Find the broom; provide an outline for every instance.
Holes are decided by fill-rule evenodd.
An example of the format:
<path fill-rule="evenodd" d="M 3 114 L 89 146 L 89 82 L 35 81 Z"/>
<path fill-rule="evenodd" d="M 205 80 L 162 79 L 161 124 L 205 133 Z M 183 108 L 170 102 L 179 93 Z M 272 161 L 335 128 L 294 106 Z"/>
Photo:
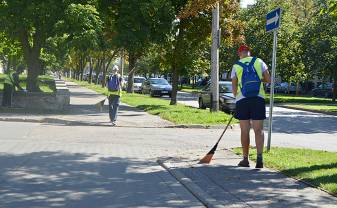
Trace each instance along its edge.
<path fill-rule="evenodd" d="M 101 102 L 100 100 L 99 102 L 95 104 L 96 108 L 101 112 L 102 112 L 105 101 L 107 98 L 108 97 L 104 98 Z"/>
<path fill-rule="evenodd" d="M 199 164 L 208 163 L 210 163 L 212 159 L 213 155 L 214 155 L 218 145 L 227 129 L 231 122 L 234 116 L 234 114 L 233 114 L 230 119 L 227 125 L 222 133 L 220 137 L 216 143 L 213 147 L 199 162 Z"/>

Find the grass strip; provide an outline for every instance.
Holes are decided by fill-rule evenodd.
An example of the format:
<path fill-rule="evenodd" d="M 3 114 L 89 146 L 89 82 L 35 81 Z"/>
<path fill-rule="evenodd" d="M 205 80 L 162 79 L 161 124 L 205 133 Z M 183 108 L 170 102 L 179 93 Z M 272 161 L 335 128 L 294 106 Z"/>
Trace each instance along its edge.
<path fill-rule="evenodd" d="M 275 94 L 274 101 L 276 103 L 314 103 L 329 104 L 333 103 L 331 99 L 308 96 L 302 95 L 304 96 L 288 95 Z M 269 94 L 267 94 L 266 97 L 266 102 L 269 103 Z M 337 102 L 333 102 L 336 103 L 337 103 Z"/>
<path fill-rule="evenodd" d="M 169 105 L 170 101 L 158 98 L 154 98 L 147 95 L 123 93 L 121 100 L 122 102 L 132 106 L 136 107 L 154 115 L 157 115 L 164 119 L 172 122 L 176 124 L 190 124 L 213 125 L 226 124 L 230 118 L 231 115 L 225 114 L 224 112 L 220 112 L 212 113 L 207 110 L 205 110 L 194 108 L 180 104 L 174 105 Z M 84 81 L 79 81 L 71 79 L 70 81 L 73 81 L 81 86 L 88 88 L 102 94 L 107 95 L 108 93 L 107 89 L 95 84 L 90 84 Z M 232 123 L 237 123 L 236 119 L 233 119 Z"/>
<path fill-rule="evenodd" d="M 333 194 L 337 195 L 337 152 L 331 152 L 315 150 L 304 149 L 286 148 L 275 147 L 270 149 L 270 152 L 264 152 L 264 163 L 266 167 L 278 170 L 288 176 L 298 179 L 302 180 Z M 250 152 L 250 159 L 255 160 L 256 156 L 256 149 L 252 149 Z M 233 149 L 236 154 L 241 154 L 241 147 Z"/>
<path fill-rule="evenodd" d="M 56 90 L 54 80 L 51 76 L 45 75 L 41 75 L 38 77 L 39 87 L 41 91 L 41 92 L 48 93 L 54 93 Z M 26 89 L 26 85 L 27 75 L 20 75 L 20 86 L 24 89 Z M 3 83 L 6 75 L 4 74 L 0 74 L 0 91 L 3 91 L 3 87 L 4 87 Z"/>
<path fill-rule="evenodd" d="M 287 104 L 284 106 L 293 107 L 299 109 L 310 110 L 326 112 L 333 113 L 337 113 L 337 104 L 328 104 L 324 105 L 317 103 L 318 104 L 313 103 L 311 104 Z"/>

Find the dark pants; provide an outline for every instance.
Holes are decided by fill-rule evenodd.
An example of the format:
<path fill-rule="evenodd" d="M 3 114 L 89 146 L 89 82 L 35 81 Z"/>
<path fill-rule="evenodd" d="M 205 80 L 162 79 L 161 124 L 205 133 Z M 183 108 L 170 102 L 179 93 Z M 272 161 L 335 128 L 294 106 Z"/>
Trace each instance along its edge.
<path fill-rule="evenodd" d="M 117 114 L 119 106 L 120 100 L 120 96 L 116 95 L 110 95 L 109 98 L 109 112 L 110 120 L 113 122 L 115 122 L 117 118 Z"/>
<path fill-rule="evenodd" d="M 13 94 L 14 90 L 14 87 L 12 85 L 5 83 L 4 84 L 4 90 L 3 95 L 2 106 L 5 107 L 11 107 L 12 103 Z"/>

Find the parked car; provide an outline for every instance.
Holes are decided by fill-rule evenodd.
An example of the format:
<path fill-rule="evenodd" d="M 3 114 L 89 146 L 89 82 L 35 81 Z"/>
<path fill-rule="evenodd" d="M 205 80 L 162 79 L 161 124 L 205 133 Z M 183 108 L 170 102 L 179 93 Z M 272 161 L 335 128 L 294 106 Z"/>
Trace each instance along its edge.
<path fill-rule="evenodd" d="M 315 87 L 312 91 L 312 95 L 315 96 L 321 97 L 332 98 L 333 92 L 333 84 L 331 83 L 322 83 L 324 84 L 320 84 L 316 89 Z"/>
<path fill-rule="evenodd" d="M 144 81 L 145 83 L 146 78 L 144 77 L 134 77 L 134 79 L 133 88 L 134 92 L 141 93 L 142 91 L 142 85 Z"/>
<path fill-rule="evenodd" d="M 222 111 L 227 112 L 234 112 L 235 110 L 235 98 L 233 94 L 232 87 L 232 83 L 229 81 L 220 81 L 219 84 L 219 107 Z M 199 108 L 204 109 L 211 107 L 211 99 L 210 84 L 208 84 L 201 92 L 198 99 L 199 103 Z"/>
<path fill-rule="evenodd" d="M 284 82 L 280 83 L 275 83 L 274 90 L 275 93 L 281 93 L 288 94 L 289 91 L 289 94 L 294 94 L 296 93 L 296 89 L 297 87 L 295 83 L 290 83 L 290 86 L 288 82 Z M 270 85 L 268 85 L 267 88 L 267 92 L 270 92 Z M 299 92 L 303 91 L 302 90 L 301 86 L 300 88 L 299 86 Z"/>
<path fill-rule="evenodd" d="M 145 94 L 150 94 L 150 96 L 160 96 L 167 95 L 170 97 L 171 97 L 172 91 L 172 86 L 168 83 L 166 79 L 162 78 L 151 78 L 147 80 L 142 84 L 142 93 Z"/>

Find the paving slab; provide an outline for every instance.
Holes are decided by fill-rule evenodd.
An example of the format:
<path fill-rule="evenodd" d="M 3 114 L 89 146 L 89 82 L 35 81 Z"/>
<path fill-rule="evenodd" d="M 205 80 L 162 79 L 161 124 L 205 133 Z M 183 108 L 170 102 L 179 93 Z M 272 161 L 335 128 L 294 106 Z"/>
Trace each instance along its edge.
<path fill-rule="evenodd" d="M 236 167 L 241 158 L 236 155 L 232 152 L 228 150 L 223 150 L 210 165 L 197 164 L 198 161 L 186 158 L 171 158 L 161 161 L 174 177 L 178 173 L 179 177 L 175 177 L 183 182 L 187 179 L 193 182 L 198 188 L 193 187 L 188 189 L 196 195 L 202 197 L 207 196 L 212 200 L 216 202 L 215 206 L 221 205 L 225 207 L 273 207 L 277 208 L 290 207 L 337 207 L 337 198 L 327 193 L 294 179 L 288 177 L 276 171 L 267 168 L 259 169 Z M 253 162 L 250 166 L 254 167 Z"/>

